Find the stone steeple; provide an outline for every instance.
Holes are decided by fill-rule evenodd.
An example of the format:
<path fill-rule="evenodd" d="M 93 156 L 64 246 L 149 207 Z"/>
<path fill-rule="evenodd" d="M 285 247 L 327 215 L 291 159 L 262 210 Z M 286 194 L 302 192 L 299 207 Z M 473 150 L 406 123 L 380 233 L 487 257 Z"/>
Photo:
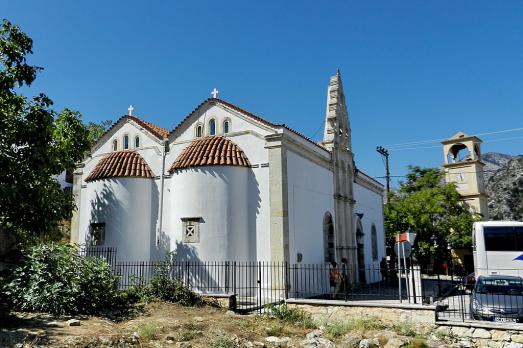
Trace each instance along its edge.
<path fill-rule="evenodd" d="M 351 145 L 351 134 L 340 72 L 338 70 L 336 75 L 332 76 L 328 87 L 325 126 L 323 144 L 331 153 L 332 168 L 334 185 L 335 217 L 336 262 L 344 263 L 348 268 L 357 264 L 355 226 L 353 185 L 355 174 L 355 169 Z M 350 269 L 351 282 L 358 282 L 358 271 Z"/>
<path fill-rule="evenodd" d="M 335 147 L 351 150 L 351 134 L 347 110 L 340 71 L 337 69 L 337 73 L 331 77 L 328 89 L 324 132 L 323 145 L 331 150 Z"/>

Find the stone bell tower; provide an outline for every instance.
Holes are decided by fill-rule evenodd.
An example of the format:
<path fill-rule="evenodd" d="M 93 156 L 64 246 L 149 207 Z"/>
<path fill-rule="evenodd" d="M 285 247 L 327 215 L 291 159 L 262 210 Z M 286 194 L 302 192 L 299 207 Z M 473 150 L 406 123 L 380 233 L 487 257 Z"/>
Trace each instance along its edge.
<path fill-rule="evenodd" d="M 483 171 L 485 165 L 481 160 L 481 140 L 474 136 L 469 136 L 462 132 L 458 132 L 449 139 L 442 142 L 443 146 L 445 161 L 444 167 L 445 173 L 445 179 L 447 183 L 454 182 L 458 191 L 462 197 L 464 202 L 470 207 L 471 211 L 480 214 L 483 220 L 489 220 L 487 198 L 485 190 Z"/>
<path fill-rule="evenodd" d="M 354 231 L 354 203 L 353 186 L 355 169 L 351 144 L 351 133 L 347 110 L 340 73 L 338 69 L 337 74 L 331 77 L 328 89 L 324 136 L 322 143 L 331 153 L 331 157 L 334 183 L 335 217 L 336 260 L 339 264 L 345 259 L 347 267 L 355 267 L 357 262 L 356 253 L 356 237 Z M 353 282 L 357 281 L 357 272 L 354 268 L 350 273 Z"/>

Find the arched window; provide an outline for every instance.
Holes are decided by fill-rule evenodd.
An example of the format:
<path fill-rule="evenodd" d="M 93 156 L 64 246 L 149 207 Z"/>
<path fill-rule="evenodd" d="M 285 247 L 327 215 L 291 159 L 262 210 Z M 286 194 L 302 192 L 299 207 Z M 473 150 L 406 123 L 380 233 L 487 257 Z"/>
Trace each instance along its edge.
<path fill-rule="evenodd" d="M 378 249 L 377 232 L 376 227 L 373 223 L 371 227 L 371 239 L 372 253 L 372 257 L 374 261 L 378 260 Z"/>
<path fill-rule="evenodd" d="M 200 124 L 196 126 L 196 137 L 202 137 L 203 133 L 203 126 Z"/>
<path fill-rule="evenodd" d="M 223 133 L 226 134 L 230 132 L 230 122 L 231 124 L 230 120 L 225 120 L 223 123 Z"/>
<path fill-rule="evenodd" d="M 135 138 L 135 142 L 134 146 L 135 148 L 139 148 L 140 146 L 140 140 L 139 136 L 136 136 Z"/>
<path fill-rule="evenodd" d="M 117 151 L 118 149 L 118 143 L 116 139 L 114 139 L 113 142 L 113 151 Z"/>
<path fill-rule="evenodd" d="M 123 149 L 129 149 L 129 137 L 128 135 L 124 135 L 123 140 Z"/>
<path fill-rule="evenodd" d="M 324 254 L 326 262 L 331 262 L 335 261 L 335 244 L 334 227 L 333 223 L 332 216 L 329 212 L 325 212 L 323 223 L 324 243 Z"/>
<path fill-rule="evenodd" d="M 212 118 L 209 122 L 209 135 L 215 135 L 216 133 L 216 121 L 213 119 Z"/>

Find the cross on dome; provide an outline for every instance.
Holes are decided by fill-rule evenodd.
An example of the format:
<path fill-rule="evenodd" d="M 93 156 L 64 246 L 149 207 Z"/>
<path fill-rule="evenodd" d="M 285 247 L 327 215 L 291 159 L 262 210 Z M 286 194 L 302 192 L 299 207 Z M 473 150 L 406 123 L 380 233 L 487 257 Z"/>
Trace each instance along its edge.
<path fill-rule="evenodd" d="M 128 109 L 129 114 L 127 115 L 132 116 L 132 112 L 134 109 L 134 108 L 131 104 Z"/>
<path fill-rule="evenodd" d="M 213 98 L 216 98 L 218 93 L 220 92 L 215 88 L 211 91 L 211 96 L 212 94 Z"/>

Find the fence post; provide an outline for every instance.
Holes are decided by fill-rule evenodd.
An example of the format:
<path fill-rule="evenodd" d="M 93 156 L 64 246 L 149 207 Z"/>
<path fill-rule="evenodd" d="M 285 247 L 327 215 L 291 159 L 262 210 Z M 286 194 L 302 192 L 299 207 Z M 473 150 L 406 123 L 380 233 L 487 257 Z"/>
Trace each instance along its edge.
<path fill-rule="evenodd" d="M 289 297 L 289 288 L 290 290 L 289 278 L 288 274 L 289 270 L 289 265 L 287 261 L 285 261 L 284 264 L 284 277 L 285 295 L 285 299 L 286 301 Z"/>
<path fill-rule="evenodd" d="M 190 288 L 189 267 L 189 261 L 187 261 L 185 262 L 186 266 L 186 282 L 185 286 L 188 288 Z"/>
<path fill-rule="evenodd" d="M 258 286 L 258 301 L 257 305 L 261 306 L 262 302 L 262 279 L 262 264 L 259 260 L 258 263 L 258 278 L 257 282 Z M 260 311 L 261 313 L 261 309 L 260 307 Z"/>
<path fill-rule="evenodd" d="M 237 266 L 236 261 L 233 261 L 233 294 L 235 294 L 236 296 L 237 291 L 236 284 L 236 280 Z"/>
<path fill-rule="evenodd" d="M 225 263 L 225 293 L 229 293 L 230 273 L 229 275 L 230 269 L 230 263 L 231 262 L 227 261 Z"/>

